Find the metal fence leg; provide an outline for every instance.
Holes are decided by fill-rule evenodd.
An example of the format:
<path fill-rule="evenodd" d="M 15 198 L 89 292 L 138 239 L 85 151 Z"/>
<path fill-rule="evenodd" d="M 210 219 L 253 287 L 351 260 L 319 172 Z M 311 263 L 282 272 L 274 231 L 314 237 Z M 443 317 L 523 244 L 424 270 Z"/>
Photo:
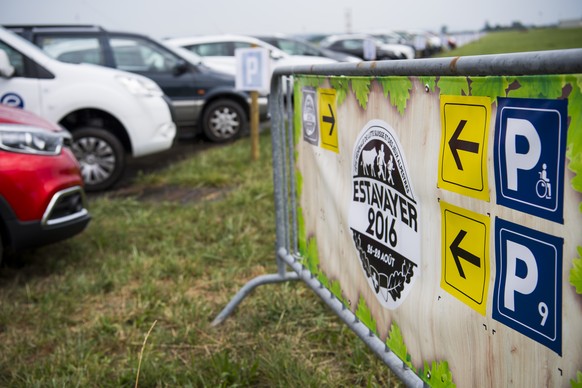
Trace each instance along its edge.
<path fill-rule="evenodd" d="M 294 272 L 287 272 L 282 275 L 278 274 L 270 274 L 258 276 L 246 283 L 230 301 L 226 306 L 216 317 L 211 324 L 212 326 L 216 326 L 222 323 L 234 310 L 242 300 L 256 288 L 261 285 L 286 282 L 292 280 L 298 280 L 299 276 Z"/>
<path fill-rule="evenodd" d="M 426 388 L 429 386 L 423 382 L 421 378 L 400 359 L 394 352 L 389 349 L 385 342 L 378 337 L 363 323 L 358 319 L 354 312 L 344 306 L 342 302 L 334 296 L 332 292 L 325 287 L 313 274 L 291 255 L 282 247 L 278 253 L 278 257 L 294 270 L 301 280 L 312 289 L 331 310 L 380 358 L 407 387 L 414 388 Z"/>

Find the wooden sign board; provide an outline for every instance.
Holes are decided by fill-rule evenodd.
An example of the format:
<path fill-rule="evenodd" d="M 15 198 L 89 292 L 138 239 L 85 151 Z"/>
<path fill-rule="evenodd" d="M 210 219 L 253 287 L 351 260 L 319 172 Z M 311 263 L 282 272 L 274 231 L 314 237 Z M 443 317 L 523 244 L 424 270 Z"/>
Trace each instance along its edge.
<path fill-rule="evenodd" d="M 582 368 L 582 171 L 582 75 L 550 75 L 511 77 L 295 77 L 295 109 L 296 177 L 298 181 L 299 258 L 323 283 L 429 385 L 442 386 L 452 382 L 458 386 L 568 386 Z M 319 117 L 303 120 L 303 98 L 318 104 L 305 114 L 316 112 Z"/>

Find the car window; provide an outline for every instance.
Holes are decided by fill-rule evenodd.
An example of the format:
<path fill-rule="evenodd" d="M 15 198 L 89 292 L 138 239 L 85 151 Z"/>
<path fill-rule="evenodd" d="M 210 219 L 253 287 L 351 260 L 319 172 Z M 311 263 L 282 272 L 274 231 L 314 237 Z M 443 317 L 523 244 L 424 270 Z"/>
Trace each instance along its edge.
<path fill-rule="evenodd" d="M 276 46 L 285 52 L 292 55 L 303 55 L 303 53 L 300 47 L 294 42 L 292 41 L 278 40 L 275 43 Z"/>
<path fill-rule="evenodd" d="M 120 70 L 139 72 L 161 72 L 165 73 L 172 70 L 177 65 L 179 58 L 170 52 L 163 49 L 152 43 L 142 39 L 126 38 L 112 38 L 110 41 L 116 66 Z"/>
<path fill-rule="evenodd" d="M 97 37 L 71 37 L 39 36 L 36 40 L 36 44 L 51 57 L 64 62 L 75 63 L 88 63 L 100 65 L 104 65 L 104 60 L 100 46 L 99 41 Z"/>
<path fill-rule="evenodd" d="M 233 56 L 234 54 L 229 47 L 231 45 L 227 42 L 215 42 L 213 43 L 204 43 L 187 46 L 184 46 L 194 53 L 203 56 Z"/>
<path fill-rule="evenodd" d="M 342 47 L 346 49 L 353 50 L 362 50 L 363 48 L 363 40 L 357 39 L 349 39 L 341 42 Z"/>
<path fill-rule="evenodd" d="M 253 43 L 245 42 L 232 42 L 233 47 L 233 51 L 231 55 L 235 56 L 234 50 L 236 50 L 238 48 L 247 48 L 256 47 L 256 45 L 251 44 Z"/>
<path fill-rule="evenodd" d="M 22 54 L 6 44 L 0 40 L 0 49 L 6 52 L 11 64 L 15 70 L 14 76 L 24 76 L 25 72 L 24 57 Z"/>
<path fill-rule="evenodd" d="M 277 40 L 277 46 L 284 51 L 289 54 L 294 55 L 298 55 L 317 56 L 321 54 L 315 49 L 304 43 L 287 40 Z"/>

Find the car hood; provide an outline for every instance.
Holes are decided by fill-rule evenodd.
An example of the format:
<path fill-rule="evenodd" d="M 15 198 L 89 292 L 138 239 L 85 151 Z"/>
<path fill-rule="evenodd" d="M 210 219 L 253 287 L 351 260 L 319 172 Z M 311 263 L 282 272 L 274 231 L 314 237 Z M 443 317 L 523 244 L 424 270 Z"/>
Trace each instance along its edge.
<path fill-rule="evenodd" d="M 312 56 L 290 55 L 276 60 L 275 64 L 277 67 L 280 66 L 309 65 L 316 64 L 326 64 L 337 63 L 337 61 L 333 59 L 324 57 Z"/>
<path fill-rule="evenodd" d="M 327 49 L 322 49 L 326 56 L 335 60 L 342 62 L 360 62 L 363 60 L 360 58 L 355 56 L 340 52 Z"/>
<path fill-rule="evenodd" d="M 224 67 L 219 66 L 215 66 L 205 62 L 198 66 L 198 70 L 203 73 L 206 81 L 216 84 L 225 85 L 229 85 L 234 86 L 235 82 L 235 71 L 233 67 L 224 66 Z"/>
<path fill-rule="evenodd" d="M 0 104 L 0 124 L 17 124 L 38 127 L 56 132 L 64 130 L 60 126 L 37 115 L 23 109 L 12 107 L 2 104 Z"/>
<path fill-rule="evenodd" d="M 310 65 L 317 64 L 326 64 L 337 63 L 337 61 L 329 58 L 314 56 L 287 55 L 287 56 L 272 61 L 271 71 L 274 67 L 287 66 Z M 235 57 L 229 56 L 210 56 L 208 57 L 204 57 L 204 64 L 213 69 L 231 76 L 236 76 L 236 61 Z"/>
<path fill-rule="evenodd" d="M 236 76 L 236 70 L 234 61 L 227 60 L 215 59 L 216 57 L 208 57 L 203 60 L 203 65 L 208 68 L 212 69 L 213 71 L 217 72 L 234 77 Z"/>

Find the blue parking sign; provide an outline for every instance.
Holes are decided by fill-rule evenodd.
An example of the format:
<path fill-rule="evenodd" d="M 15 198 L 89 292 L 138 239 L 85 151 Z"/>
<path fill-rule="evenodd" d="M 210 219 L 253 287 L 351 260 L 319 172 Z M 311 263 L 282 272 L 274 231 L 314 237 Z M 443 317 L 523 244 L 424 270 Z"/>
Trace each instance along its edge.
<path fill-rule="evenodd" d="M 492 318 L 512 328 L 549 348 L 561 356 L 562 347 L 562 257 L 563 239 L 515 224 L 496 217 L 495 228 L 495 249 L 497 270 L 495 283 Z"/>
<path fill-rule="evenodd" d="M 270 76 L 269 53 L 268 49 L 257 47 L 250 48 L 239 48 L 235 49 L 236 67 L 235 86 L 237 90 L 266 92 L 269 90 Z"/>
<path fill-rule="evenodd" d="M 495 130 L 494 158 L 497 201 L 498 204 L 563 224 L 564 177 L 567 128 L 567 100 L 499 98 Z"/>

